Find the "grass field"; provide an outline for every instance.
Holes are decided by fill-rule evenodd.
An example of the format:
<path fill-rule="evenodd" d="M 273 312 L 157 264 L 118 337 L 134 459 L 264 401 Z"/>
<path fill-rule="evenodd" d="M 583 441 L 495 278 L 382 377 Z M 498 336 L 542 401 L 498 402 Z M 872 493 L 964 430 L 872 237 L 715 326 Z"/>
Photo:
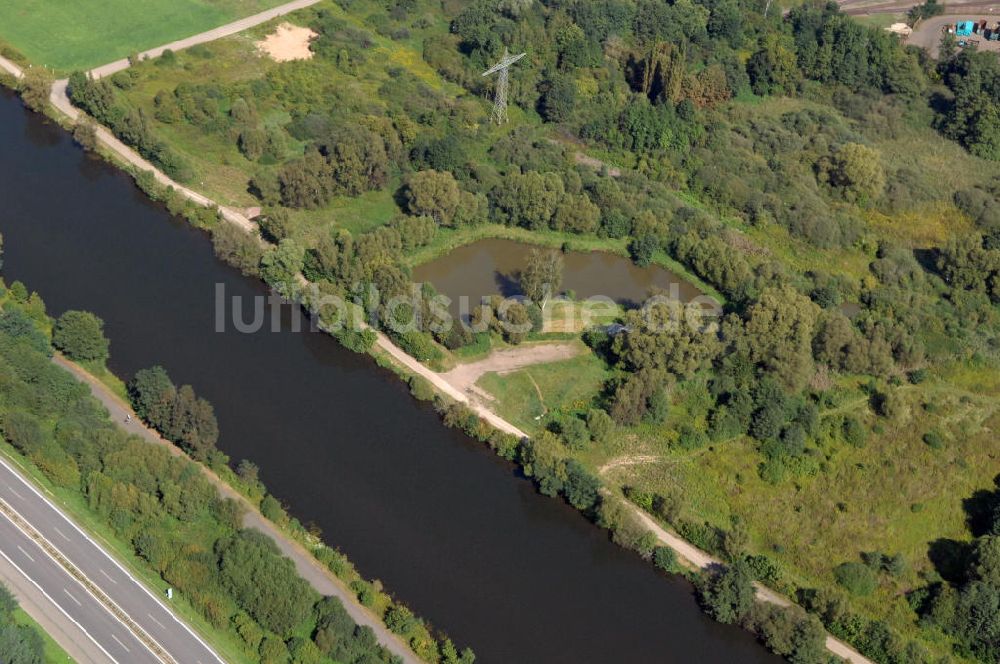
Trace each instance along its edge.
<path fill-rule="evenodd" d="M 0 39 L 16 49 L 34 64 L 41 64 L 62 73 L 78 69 L 87 69 L 119 59 L 134 51 L 141 51 L 202 32 L 279 4 L 281 0 L 6 0 L 0 4 Z"/>

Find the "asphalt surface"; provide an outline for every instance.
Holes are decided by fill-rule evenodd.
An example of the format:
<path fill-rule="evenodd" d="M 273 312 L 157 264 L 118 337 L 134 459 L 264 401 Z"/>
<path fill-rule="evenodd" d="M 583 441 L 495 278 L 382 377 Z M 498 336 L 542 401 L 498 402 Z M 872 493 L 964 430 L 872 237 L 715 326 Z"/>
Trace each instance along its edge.
<path fill-rule="evenodd" d="M 26 535 L 5 518 L 0 518 L 0 555 L 23 575 L 30 579 L 56 609 L 71 621 L 89 638 L 97 645 L 106 661 L 123 663 L 128 662 L 158 664 L 157 660 L 136 637 L 109 612 L 78 582 L 56 563 Z"/>
<path fill-rule="evenodd" d="M 165 603 L 154 596 L 27 481 L 5 459 L 0 459 L 0 498 L 55 548 L 179 664 L 223 664 L 223 660 L 168 608 Z M 16 526 L 6 515 L 0 515 L 0 555 L 19 569 L 65 615 L 75 622 L 101 649 L 110 661 L 120 664 L 153 664 L 160 661 L 144 643 L 30 537 Z"/>

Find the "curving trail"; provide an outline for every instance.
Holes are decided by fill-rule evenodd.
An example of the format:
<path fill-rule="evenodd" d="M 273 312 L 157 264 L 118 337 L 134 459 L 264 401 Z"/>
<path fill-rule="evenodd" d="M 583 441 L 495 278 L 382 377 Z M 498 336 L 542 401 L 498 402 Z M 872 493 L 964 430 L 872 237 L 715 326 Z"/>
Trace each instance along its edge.
<path fill-rule="evenodd" d="M 638 507 L 629 505 L 640 522 L 656 536 L 660 543 L 674 549 L 677 554 L 692 566 L 698 569 L 706 569 L 722 565 L 721 561 L 668 531 Z M 852 664 L 874 664 L 873 662 L 844 642 L 828 634 L 825 643 L 827 650 Z M 793 602 L 767 587 L 755 582 L 757 600 L 783 607 L 790 606 Z"/>

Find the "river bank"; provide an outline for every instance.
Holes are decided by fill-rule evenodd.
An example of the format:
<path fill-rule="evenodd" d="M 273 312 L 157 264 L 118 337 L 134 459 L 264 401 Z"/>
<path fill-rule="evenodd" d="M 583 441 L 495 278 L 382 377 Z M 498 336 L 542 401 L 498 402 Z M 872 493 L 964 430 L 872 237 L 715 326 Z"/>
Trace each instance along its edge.
<path fill-rule="evenodd" d="M 479 417 L 495 428 L 518 437 L 526 437 L 524 432 L 497 415 L 480 400 L 471 400 L 469 395 L 456 389 L 436 372 L 429 369 L 403 351 L 386 337 L 379 332 L 376 356 L 388 358 L 396 372 L 408 376 L 416 374 L 428 379 L 436 389 L 447 397 L 471 407 Z M 117 157 L 130 153 L 133 157 L 126 160 L 133 165 L 142 158 L 112 137 L 108 145 Z M 234 223 L 243 229 L 254 228 L 253 224 L 238 212 L 222 210 L 222 216 L 224 220 Z M 182 188 L 177 191 L 197 205 L 202 205 L 207 200 L 199 194 Z M 154 169 L 157 174 L 156 180 L 162 183 L 171 180 Z M 859 654 L 854 661 L 865 661 Z M 668 546 L 672 545 L 668 540 L 661 543 Z"/>
<path fill-rule="evenodd" d="M 699 612 L 684 582 L 663 577 L 639 559 L 619 549 L 565 505 L 541 497 L 506 464 L 458 432 L 442 429 L 434 411 L 413 401 L 395 377 L 376 370 L 368 359 L 348 353 L 325 335 L 262 332 L 256 335 L 214 334 L 214 283 L 225 282 L 230 293 L 250 299 L 266 293 L 261 285 L 216 262 L 202 234 L 151 204 L 118 174 L 78 152 L 64 136 L 9 107 L 6 140 L 24 147 L 19 165 L 5 164 L 2 173 L 20 205 L 46 203 L 29 218 L 47 220 L 42 228 L 22 213 L 3 224 L 8 240 L 7 271 L 38 286 L 53 310 L 87 305 L 105 319 L 113 347 L 112 371 L 122 376 L 159 361 L 179 380 L 194 384 L 216 407 L 223 436 L 220 447 L 235 458 L 248 457 L 264 469 L 264 480 L 305 523 L 314 522 L 330 534 L 367 578 L 376 574 L 419 614 L 445 626 L 456 641 L 474 646 L 481 661 L 511 661 L 529 649 L 542 661 L 645 661 L 668 648 L 712 661 L 771 661 L 748 634 L 716 624 Z M 68 189 L 58 198 L 38 196 L 37 171 L 60 179 Z M 552 633 L 574 634 L 569 643 L 552 643 Z M 604 608 L 610 603 L 620 608 L 611 615 Z M 503 636 L 512 630 L 519 636 L 513 641 Z"/>

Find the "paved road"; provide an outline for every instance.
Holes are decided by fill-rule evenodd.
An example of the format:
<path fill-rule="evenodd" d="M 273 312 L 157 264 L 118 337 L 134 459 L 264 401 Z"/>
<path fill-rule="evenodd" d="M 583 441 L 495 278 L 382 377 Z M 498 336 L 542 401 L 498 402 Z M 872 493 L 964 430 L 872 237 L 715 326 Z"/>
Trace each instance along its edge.
<path fill-rule="evenodd" d="M 28 600 L 21 605 L 26 610 L 39 609 L 50 618 L 50 625 L 45 627 L 57 641 L 68 644 L 75 650 L 68 651 L 78 664 L 101 664 L 135 662 L 155 664 L 159 662 L 132 633 L 120 623 L 66 571 L 58 565 L 30 538 L 18 529 L 6 518 L 0 517 L 0 574 L 19 597 Z"/>
<path fill-rule="evenodd" d="M 223 660 L 186 625 L 177 618 L 168 607 L 145 588 L 101 547 L 71 521 L 4 459 L 0 459 L 0 498 L 79 571 L 179 664 L 224 664 Z M 76 579 L 59 566 L 35 541 L 12 523 L 5 514 L 0 520 L 0 550 L 9 561 L 21 568 L 62 610 L 81 625 L 114 662 L 127 663 L 161 662 L 157 657 Z"/>

